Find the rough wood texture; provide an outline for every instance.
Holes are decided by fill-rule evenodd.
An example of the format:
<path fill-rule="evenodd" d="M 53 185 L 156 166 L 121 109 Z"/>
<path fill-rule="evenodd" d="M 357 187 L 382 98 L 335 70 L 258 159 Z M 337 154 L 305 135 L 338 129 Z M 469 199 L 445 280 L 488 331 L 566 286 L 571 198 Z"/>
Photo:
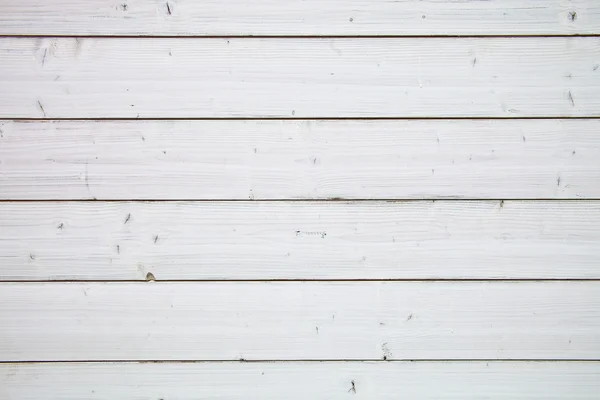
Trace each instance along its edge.
<path fill-rule="evenodd" d="M 0 4 L 0 34 L 28 35 L 204 35 L 414 35 L 509 35 L 600 34 L 600 5 L 595 0 L 545 0 L 459 1 L 445 0 L 441 1 L 329 0 L 232 0 L 226 1 L 212 0 L 194 1 L 172 0 L 162 1 L 140 0 L 123 0 L 119 2 L 104 0 L 88 0 L 84 2 L 76 0 L 3 0 Z"/>
<path fill-rule="evenodd" d="M 441 201 L 423 202 L 313 202 L 143 203 L 0 203 L 0 280 L 144 280 L 150 271 L 157 280 L 220 279 L 472 279 L 600 278 L 600 208 L 596 202 Z"/>
<path fill-rule="evenodd" d="M 209 117 L 537 117 L 600 116 L 600 37 L 539 38 L 511 38 L 429 39 L 425 38 L 327 39 L 190 39 L 6 38 L 0 39 L 0 51 L 3 55 L 0 72 L 0 117 L 11 118 Z"/>
<path fill-rule="evenodd" d="M 309 363 L 288 362 L 282 363 L 138 363 L 0 364 L 0 397 L 7 399 L 34 400 L 78 400 L 91 398 L 101 400 L 176 399 L 180 400 L 219 399 L 306 400 L 364 399 L 459 400 L 507 400 L 597 400 L 600 389 L 600 364 L 588 362 L 328 362 Z"/>
<path fill-rule="evenodd" d="M 597 400 L 600 392 L 600 4 L 598 0 L 510 0 L 488 1 L 436 0 L 88 0 L 0 0 L 0 400 L 103 400 L 292 399 Z"/>
<path fill-rule="evenodd" d="M 0 285 L 0 352 L 2 361 L 178 360 L 377 359 L 582 359 L 597 360 L 600 356 L 600 282 L 341 282 L 149 283 L 5 283 Z"/>
<path fill-rule="evenodd" d="M 600 156 L 600 120 L 411 120 L 231 121 L 46 121 L 28 122 L 0 121 L 0 199 L 206 199 L 449 198 L 600 198 Z"/>

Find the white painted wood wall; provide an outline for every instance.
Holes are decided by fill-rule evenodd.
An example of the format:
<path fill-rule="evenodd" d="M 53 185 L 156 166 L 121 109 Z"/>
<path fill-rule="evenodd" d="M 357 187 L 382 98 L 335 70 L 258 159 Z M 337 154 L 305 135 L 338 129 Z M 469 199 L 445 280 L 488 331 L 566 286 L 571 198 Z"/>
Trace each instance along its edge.
<path fill-rule="evenodd" d="M 600 2 L 596 0 L 389 1 L 379 0 L 1 0 L 0 5 L 0 400 L 385 399 L 600 399 Z"/>

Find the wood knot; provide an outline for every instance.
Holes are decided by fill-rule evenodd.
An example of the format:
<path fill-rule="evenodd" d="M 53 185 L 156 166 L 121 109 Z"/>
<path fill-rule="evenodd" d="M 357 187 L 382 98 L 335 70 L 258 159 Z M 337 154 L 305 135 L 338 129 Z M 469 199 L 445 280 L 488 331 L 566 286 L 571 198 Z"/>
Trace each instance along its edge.
<path fill-rule="evenodd" d="M 577 18 L 577 13 L 575 11 L 571 11 L 570 13 L 569 11 L 569 18 L 571 21 L 575 21 Z"/>

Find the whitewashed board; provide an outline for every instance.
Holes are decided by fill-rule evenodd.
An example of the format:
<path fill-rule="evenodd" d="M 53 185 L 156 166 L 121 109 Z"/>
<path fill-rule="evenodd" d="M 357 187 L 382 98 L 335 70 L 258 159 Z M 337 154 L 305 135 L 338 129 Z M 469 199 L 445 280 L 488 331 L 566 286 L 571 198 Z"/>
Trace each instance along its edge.
<path fill-rule="evenodd" d="M 202 36 L 229 35 L 409 35 L 543 35 L 566 34 L 600 34 L 600 4 L 594 0 L 536 0 L 462 1 L 444 0 L 440 1 L 330 0 L 230 0 L 226 1 L 214 0 L 191 1 L 179 0 L 123 0 L 119 1 L 99 0 L 3 0 L 0 4 L 0 34 L 21 35 L 127 35 L 139 36 L 160 35 Z"/>
<path fill-rule="evenodd" d="M 335 399 L 596 400 L 600 394 L 600 87 L 600 2 L 595 0 L 405 1 L 365 0 L 88 0 L 0 0 L 0 400 Z"/>
<path fill-rule="evenodd" d="M 117 400 L 176 399 L 180 400 L 219 399 L 306 400 L 362 399 L 461 400 L 566 400 L 597 400 L 600 389 L 600 364 L 595 362 L 350 362 L 210 363 L 78 363 L 56 364 L 0 364 L 0 397 L 7 399 L 34 400 L 80 400 L 84 399 Z"/>
<path fill-rule="evenodd" d="M 372 199 L 411 198 L 600 198 L 600 165 L 600 120 L 565 119 L 561 120 L 343 120 L 259 121 L 253 120 L 155 121 L 0 121 L 0 199 L 52 199 L 293 199 L 368 198 Z"/>
<path fill-rule="evenodd" d="M 0 283 L 0 357 L 2 361 L 187 360 L 359 360 L 542 359 L 597 360 L 600 356 L 600 282 L 301 282 L 169 283 L 151 282 L 127 283 Z"/>
<path fill-rule="evenodd" d="M 145 280 L 149 271 L 156 280 L 375 279 L 600 279 L 600 207 L 596 201 L 545 201 L 422 201 L 413 202 L 116 202 L 0 203 L 0 280 Z"/>
<path fill-rule="evenodd" d="M 446 38 L 229 39 L 121 38 L 5 38 L 0 39 L 0 77 L 0 118 L 179 118 L 350 117 L 600 117 L 600 37 Z"/>

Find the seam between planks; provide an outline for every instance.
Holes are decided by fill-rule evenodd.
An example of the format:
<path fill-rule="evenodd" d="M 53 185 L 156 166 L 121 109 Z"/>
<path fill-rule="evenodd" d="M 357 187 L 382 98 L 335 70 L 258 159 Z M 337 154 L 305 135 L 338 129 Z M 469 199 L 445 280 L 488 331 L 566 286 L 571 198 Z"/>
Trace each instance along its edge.
<path fill-rule="evenodd" d="M 488 35 L 484 34 L 450 35 L 437 34 L 433 35 L 57 35 L 35 34 L 0 34 L 0 38 L 79 38 L 83 39 L 90 38 L 122 39 L 126 38 L 143 39 L 380 39 L 378 38 L 387 39 L 393 38 L 404 39 L 419 39 L 452 38 L 460 39 L 477 38 L 558 38 L 581 37 L 600 37 L 600 33 L 574 34 L 496 34 Z"/>
<path fill-rule="evenodd" d="M 5 284 L 52 283 L 71 283 L 75 284 L 94 283 L 129 284 L 166 283 L 176 284 L 177 283 L 295 283 L 300 282 L 323 283 L 346 282 L 487 282 L 491 283 L 504 282 L 600 282 L 600 278 L 489 278 L 388 278 L 342 278 L 322 279 L 318 278 L 314 279 L 307 278 L 289 279 L 280 278 L 270 279 L 164 279 L 155 279 L 149 280 L 140 279 L 134 280 L 130 279 L 126 280 L 106 279 L 93 280 L 87 279 L 78 280 L 76 279 L 62 279 L 50 280 L 46 279 L 34 280 L 0 280 L 0 285 Z"/>
<path fill-rule="evenodd" d="M 433 363 L 446 363 L 450 362 L 457 363 L 482 362 L 491 363 L 525 362 L 546 363 L 562 362 L 569 363 L 599 363 L 600 359 L 389 359 L 385 360 L 381 359 L 240 359 L 236 360 L 228 359 L 184 360 L 142 360 L 122 359 L 120 360 L 44 360 L 8 361 L 0 360 L 0 364 L 77 364 L 75 363 L 86 364 L 149 364 L 185 364 L 208 363 L 305 363 L 335 363 L 354 362 L 359 363 L 363 362 L 368 363 Z"/>
<path fill-rule="evenodd" d="M 375 121 L 379 120 L 388 121 L 421 121 L 434 120 L 445 121 L 464 120 L 468 121 L 485 120 L 559 120 L 563 119 L 584 120 L 593 120 L 600 119 L 600 114 L 595 116 L 547 116 L 495 117 L 403 117 L 347 117 L 343 116 L 333 117 L 143 117 L 139 118 L 125 117 L 88 118 L 74 117 L 60 117 L 52 118 L 42 117 L 38 118 L 30 117 L 0 117 L 0 121 L 8 121 L 25 123 L 30 122 L 75 121 L 94 121 L 98 122 L 109 121 L 266 121 L 359 121 Z"/>
<path fill-rule="evenodd" d="M 593 202 L 600 201 L 600 198 L 592 197 L 570 198 L 463 198 L 459 197 L 416 198 L 314 198 L 300 199 L 292 198 L 288 199 L 284 198 L 280 199 L 221 199 L 223 198 L 209 199 L 183 198 L 177 199 L 99 199 L 95 198 L 73 199 L 0 199 L 0 203 L 87 203 L 91 202 L 98 203 L 176 203 L 181 202 L 190 203 L 192 202 L 199 203 L 282 203 L 286 202 L 303 203 L 379 203 L 383 202 L 390 203 L 441 202 L 553 202 Z"/>

